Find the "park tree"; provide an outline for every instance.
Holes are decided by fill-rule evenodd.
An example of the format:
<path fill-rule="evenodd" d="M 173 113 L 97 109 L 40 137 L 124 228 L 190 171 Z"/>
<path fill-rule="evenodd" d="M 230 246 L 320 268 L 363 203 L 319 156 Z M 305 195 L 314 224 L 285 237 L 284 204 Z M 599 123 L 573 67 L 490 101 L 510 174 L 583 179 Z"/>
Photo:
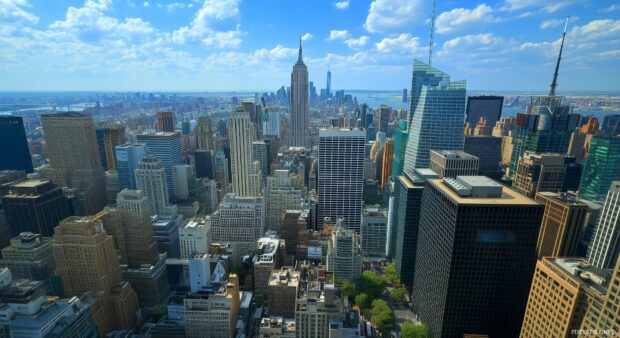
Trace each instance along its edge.
<path fill-rule="evenodd" d="M 377 299 L 372 302 L 372 307 L 370 311 L 371 318 L 371 322 L 377 329 L 377 330 L 383 334 L 387 333 L 395 324 L 395 317 L 393 311 L 385 301 L 380 299 Z"/>
<path fill-rule="evenodd" d="M 375 273 L 371 271 L 365 271 L 361 274 L 360 281 L 360 292 L 367 294 L 372 300 L 378 297 L 383 293 L 384 287 L 384 283 L 382 279 Z"/>
<path fill-rule="evenodd" d="M 396 287 L 398 288 L 394 288 L 389 291 L 389 295 L 392 300 L 395 304 L 400 305 L 404 304 L 404 303 L 406 299 L 406 289 L 402 287 Z"/>
<path fill-rule="evenodd" d="M 400 338 L 429 338 L 429 331 L 427 325 L 421 323 L 419 324 L 407 323 L 403 323 L 400 330 Z"/>

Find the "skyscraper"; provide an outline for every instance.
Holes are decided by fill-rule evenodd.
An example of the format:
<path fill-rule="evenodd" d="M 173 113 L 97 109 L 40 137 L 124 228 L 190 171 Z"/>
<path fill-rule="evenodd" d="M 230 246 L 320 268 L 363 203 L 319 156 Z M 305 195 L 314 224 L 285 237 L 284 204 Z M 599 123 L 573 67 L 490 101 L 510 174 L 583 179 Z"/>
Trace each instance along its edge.
<path fill-rule="evenodd" d="M 128 144 L 120 145 L 115 147 L 116 159 L 116 170 L 118 174 L 118 179 L 119 189 L 136 189 L 136 185 L 135 172 L 140 162 L 144 157 L 146 153 L 146 148 L 144 144 Z"/>
<path fill-rule="evenodd" d="M 167 112 L 158 112 L 156 113 L 157 123 L 157 131 L 160 132 L 175 132 L 174 113 L 169 111 Z"/>
<path fill-rule="evenodd" d="M 354 281 L 359 278 L 362 270 L 362 255 L 360 241 L 360 235 L 353 230 L 344 228 L 337 224 L 332 233 L 328 243 L 327 260 L 327 271 L 334 273 L 334 278 Z"/>
<path fill-rule="evenodd" d="M 232 192 L 241 197 L 256 196 L 256 192 L 253 191 L 253 186 L 255 182 L 251 182 L 250 176 L 252 163 L 252 143 L 254 139 L 253 135 L 254 131 L 248 113 L 242 107 L 238 107 L 229 120 L 229 134 L 231 158 Z"/>
<path fill-rule="evenodd" d="M 464 140 L 464 152 L 471 154 L 479 159 L 479 174 L 498 180 L 504 175 L 500 169 L 501 155 L 501 150 L 502 138 L 493 136 L 466 136 Z"/>
<path fill-rule="evenodd" d="M 592 265 L 602 269 L 612 267 L 619 255 L 620 251 L 620 212 L 617 211 L 620 207 L 620 181 L 614 181 L 612 183 L 599 218 L 599 222 L 597 226 L 589 253 L 588 259 Z"/>
<path fill-rule="evenodd" d="M 408 170 L 415 168 L 425 168 L 429 166 L 430 149 L 454 150 L 461 150 L 463 146 L 463 128 L 466 96 L 465 81 L 450 82 L 449 75 L 419 61 L 414 59 L 409 114 L 408 120 L 409 134 L 406 150 L 404 168 Z"/>
<path fill-rule="evenodd" d="M 454 178 L 458 176 L 470 176 L 478 174 L 479 160 L 477 157 L 463 151 L 441 150 L 431 150 L 430 155 L 430 169 L 436 173 L 441 178 L 447 177 Z"/>
<path fill-rule="evenodd" d="M 22 232 L 33 232 L 50 238 L 54 232 L 54 228 L 60 220 L 73 215 L 73 209 L 69 200 L 65 196 L 60 188 L 49 181 L 32 179 L 14 182 L 2 187 L 3 191 L 1 198 L 10 232 L 11 237 L 17 236 Z"/>
<path fill-rule="evenodd" d="M 252 144 L 252 161 L 258 161 L 260 166 L 261 172 L 261 177 L 262 185 L 265 185 L 267 176 L 270 174 L 270 169 L 269 152 L 268 145 L 263 141 L 253 141 Z"/>
<path fill-rule="evenodd" d="M 559 192 L 563 189 L 566 172 L 565 156 L 558 154 L 548 154 L 550 153 L 539 154 L 526 152 L 519 162 L 512 186 L 514 190 L 527 196 L 534 198 L 537 192 Z"/>
<path fill-rule="evenodd" d="M 387 210 L 376 207 L 367 207 L 363 209 L 361 229 L 361 250 L 363 257 L 386 257 L 388 234 L 388 217 Z"/>
<path fill-rule="evenodd" d="M 291 75 L 291 106 L 290 110 L 292 125 L 289 143 L 290 146 L 299 146 L 304 147 L 308 146 L 309 130 L 308 120 L 309 108 L 309 96 L 308 71 L 306 65 L 303 63 L 301 39 L 300 40 L 299 52 L 297 62 L 294 66 Z"/>
<path fill-rule="evenodd" d="M 482 117 L 486 118 L 487 124 L 487 129 L 484 135 L 491 135 L 492 129 L 501 116 L 504 98 L 501 96 L 488 96 L 468 96 L 467 100 L 466 121 L 469 125 L 474 126 L 479 122 Z"/>
<path fill-rule="evenodd" d="M 378 109 L 379 119 L 379 127 L 377 131 L 385 133 L 386 137 L 390 136 L 389 135 L 389 125 L 391 112 L 391 108 L 385 104 L 381 104 Z"/>
<path fill-rule="evenodd" d="M 295 210 L 299 209 L 302 201 L 302 192 L 294 187 L 290 176 L 288 170 L 275 170 L 274 175 L 267 177 L 267 183 L 265 191 L 266 213 L 265 227 L 269 230 L 281 230 L 281 224 L 283 212 L 288 209 Z"/>
<path fill-rule="evenodd" d="M 147 156 L 140 161 L 138 167 L 135 171 L 136 182 L 137 188 L 143 192 L 147 198 L 150 204 L 150 211 L 152 215 L 160 215 L 165 212 L 169 204 L 169 198 L 166 181 L 167 181 L 165 171 L 160 160 L 152 156 Z"/>
<path fill-rule="evenodd" d="M 606 292 L 602 294 L 598 294 L 591 298 L 592 302 L 585 315 L 580 330 L 585 330 L 582 332 L 598 332 L 603 335 L 612 336 L 617 335 L 620 330 L 620 315 L 617 306 L 617 302 L 620 297 L 620 288 L 617 287 L 620 285 L 620 257 L 616 255 L 615 267 L 608 283 Z"/>
<path fill-rule="evenodd" d="M 51 167 L 44 170 L 44 175 L 50 179 L 59 186 L 70 188 L 75 196 L 74 201 L 75 213 L 79 215 L 96 214 L 107 204 L 106 191 L 106 181 L 100 161 L 92 116 L 74 112 L 46 114 L 41 115 L 41 121 L 47 146 L 49 163 Z"/>
<path fill-rule="evenodd" d="M 23 170 L 29 173 L 33 172 L 33 165 L 23 123 L 22 117 L 14 116 L 0 116 L 0 170 Z"/>
<path fill-rule="evenodd" d="M 585 159 L 585 163 L 581 180 L 579 187 L 579 197 L 595 201 L 604 198 L 613 180 L 620 180 L 620 136 L 613 137 L 605 136 L 596 136 L 592 140 L 588 154 Z"/>
<path fill-rule="evenodd" d="M 403 173 L 403 169 L 408 136 L 407 127 L 407 120 L 400 120 L 398 126 L 394 134 L 394 145 L 393 158 L 391 179 L 395 181 L 397 176 L 401 175 Z"/>
<path fill-rule="evenodd" d="M 169 197 L 174 195 L 173 187 L 172 166 L 183 164 L 183 158 L 181 138 L 181 134 L 177 132 L 159 132 L 157 133 L 152 133 L 142 134 L 137 136 L 137 141 L 146 145 L 147 154 L 153 156 L 161 161 L 165 171 L 168 193 Z"/>
<path fill-rule="evenodd" d="M 117 204 L 117 209 L 122 226 L 126 244 L 127 258 L 127 262 L 130 267 L 138 267 L 143 264 L 153 264 L 157 260 L 158 252 L 157 245 L 153 238 L 153 232 L 149 202 L 144 194 L 141 190 L 132 190 L 124 189 L 118 195 L 116 200 Z"/>
<path fill-rule="evenodd" d="M 2 260 L 0 260 L 0 265 L 8 267 L 13 278 L 18 279 L 27 279 L 41 281 L 47 283 L 50 275 L 53 274 L 56 266 L 53 255 L 52 248 L 52 238 L 48 237 L 43 237 L 39 234 L 35 234 L 30 232 L 23 232 L 11 239 L 11 245 L 2 249 Z"/>
<path fill-rule="evenodd" d="M 332 128 L 319 130 L 318 171 L 318 225 L 321 229 L 327 216 L 333 220 L 344 218 L 343 224 L 345 228 L 359 231 L 361 221 L 364 173 L 365 133 L 363 129 L 339 129 Z"/>
<path fill-rule="evenodd" d="M 214 132 L 212 120 L 207 116 L 202 115 L 198 117 L 196 129 L 196 134 L 198 146 L 198 149 L 203 150 L 214 150 L 214 145 L 215 145 L 213 137 Z"/>
<path fill-rule="evenodd" d="M 536 260 L 536 245 L 540 221 L 544 208 L 538 203 L 483 176 L 461 176 L 456 179 L 449 178 L 428 180 L 423 196 L 412 296 L 413 307 L 420 320 L 428 324 L 432 336 L 451 337 L 460 337 L 468 333 L 477 333 L 500 337 L 513 337 L 518 335 L 521 326 Z"/>
<path fill-rule="evenodd" d="M 327 75 L 326 92 L 326 98 L 329 98 L 331 95 L 331 72 L 329 68 L 328 67 Z"/>

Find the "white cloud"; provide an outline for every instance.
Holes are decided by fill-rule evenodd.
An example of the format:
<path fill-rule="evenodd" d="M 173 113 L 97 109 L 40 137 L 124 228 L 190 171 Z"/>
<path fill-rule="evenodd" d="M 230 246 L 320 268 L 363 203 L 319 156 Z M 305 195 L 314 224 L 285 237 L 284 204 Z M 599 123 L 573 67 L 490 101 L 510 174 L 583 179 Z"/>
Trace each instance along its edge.
<path fill-rule="evenodd" d="M 457 8 L 453 9 L 450 11 L 441 13 L 436 19 L 436 29 L 437 33 L 444 34 L 452 33 L 462 28 L 481 24 L 500 21 L 498 18 L 493 17 L 491 7 L 484 3 L 482 3 L 473 9 Z"/>
<path fill-rule="evenodd" d="M 348 31 L 346 30 L 331 30 L 330 33 L 329 37 L 325 40 L 330 41 L 341 39 L 347 39 L 350 35 Z"/>
<path fill-rule="evenodd" d="M 350 1 L 348 0 L 342 0 L 344 1 L 339 1 L 334 3 L 334 6 L 339 9 L 345 9 L 349 7 Z"/>
<path fill-rule="evenodd" d="M 26 0 L 0 0 L 0 22 L 16 23 L 25 24 L 35 24 L 40 20 L 37 16 L 24 10 L 23 7 L 31 7 L 30 3 Z"/>
<path fill-rule="evenodd" d="M 542 22 L 541 21 L 540 28 L 540 29 L 545 30 L 543 29 L 553 28 L 558 26 L 564 23 L 565 20 L 555 19 L 550 19 Z"/>
<path fill-rule="evenodd" d="M 193 4 L 188 4 L 181 2 L 174 2 L 172 3 L 171 3 L 166 6 L 168 11 L 172 12 L 173 11 L 178 9 L 182 9 L 190 7 L 192 7 Z"/>
<path fill-rule="evenodd" d="M 415 52 L 419 45 L 419 37 L 413 37 L 407 33 L 403 33 L 396 37 L 392 38 L 385 38 L 383 39 L 375 45 L 378 51 L 382 53 L 400 52 L 401 53 L 411 53 Z"/>
<path fill-rule="evenodd" d="M 307 41 L 313 38 L 314 37 L 313 34 L 309 33 L 305 33 L 301 38 L 303 41 Z"/>
<path fill-rule="evenodd" d="M 150 3 L 148 1 L 144 1 L 143 3 L 143 7 L 147 8 L 150 7 Z"/>
<path fill-rule="evenodd" d="M 241 38 L 243 34 L 239 29 L 239 25 L 235 23 L 233 27 L 226 31 L 215 31 L 213 28 L 213 23 L 230 24 L 228 21 L 238 18 L 239 12 L 239 4 L 240 0 L 205 0 L 202 6 L 197 12 L 189 26 L 182 27 L 172 33 L 172 41 L 178 44 L 184 44 L 187 42 L 202 42 L 205 46 L 221 48 L 228 47 L 237 47 L 243 42 Z M 225 41 L 223 40 L 230 37 L 231 41 Z"/>
<path fill-rule="evenodd" d="M 616 4 L 612 4 L 612 5 L 601 10 L 601 11 L 606 12 L 612 12 L 620 10 L 620 5 Z"/>
<path fill-rule="evenodd" d="M 416 21 L 424 17 L 425 13 L 425 0 L 372 0 L 364 26 L 368 31 L 373 33 L 391 31 L 413 25 Z"/>
<path fill-rule="evenodd" d="M 344 41 L 345 44 L 350 48 L 354 49 L 358 49 L 364 47 L 369 41 L 369 37 L 367 36 L 361 36 L 358 38 L 350 38 Z"/>

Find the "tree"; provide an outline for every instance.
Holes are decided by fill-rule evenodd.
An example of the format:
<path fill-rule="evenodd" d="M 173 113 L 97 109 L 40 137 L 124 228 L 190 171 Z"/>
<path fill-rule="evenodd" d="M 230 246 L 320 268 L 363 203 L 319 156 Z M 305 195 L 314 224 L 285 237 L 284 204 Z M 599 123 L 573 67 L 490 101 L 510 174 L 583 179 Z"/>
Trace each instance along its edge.
<path fill-rule="evenodd" d="M 355 298 L 355 303 L 359 306 L 361 310 L 365 310 L 369 305 L 370 299 L 368 295 L 364 293 L 359 293 Z"/>
<path fill-rule="evenodd" d="M 391 284 L 395 286 L 399 286 L 400 284 L 400 279 L 399 279 L 395 263 L 393 262 L 384 267 L 382 278 L 385 282 Z"/>
<path fill-rule="evenodd" d="M 385 301 L 380 299 L 372 301 L 372 307 L 370 311 L 371 319 L 371 323 L 376 327 L 379 332 L 384 333 L 388 332 L 395 324 L 395 317 L 393 312 Z"/>
<path fill-rule="evenodd" d="M 342 287 L 345 295 L 348 297 L 355 297 L 357 294 L 357 289 L 356 284 L 348 280 L 344 280 L 342 283 Z"/>
<path fill-rule="evenodd" d="M 402 327 L 401 325 L 400 336 L 402 338 L 429 338 L 429 331 L 427 325 L 423 324 L 403 323 Z"/>
<path fill-rule="evenodd" d="M 377 276 L 377 274 L 371 271 L 365 271 L 361 274 L 360 281 L 360 292 L 365 293 L 372 299 L 379 297 L 383 292 L 384 287 L 384 283 L 382 279 Z"/>
<path fill-rule="evenodd" d="M 394 288 L 389 291 L 389 295 L 392 300 L 393 300 L 395 304 L 400 305 L 401 305 L 405 302 L 406 298 L 406 290 L 401 287 L 397 287 L 399 288 Z"/>

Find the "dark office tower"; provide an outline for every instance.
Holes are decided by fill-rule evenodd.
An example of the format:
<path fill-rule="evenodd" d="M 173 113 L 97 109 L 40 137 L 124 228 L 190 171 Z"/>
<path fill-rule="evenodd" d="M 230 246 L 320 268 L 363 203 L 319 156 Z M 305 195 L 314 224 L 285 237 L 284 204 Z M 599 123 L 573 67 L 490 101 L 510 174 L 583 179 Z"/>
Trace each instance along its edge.
<path fill-rule="evenodd" d="M 617 115 L 611 115 L 605 116 L 600 132 L 607 135 L 614 136 L 620 134 L 620 114 L 615 114 Z"/>
<path fill-rule="evenodd" d="M 612 137 L 602 135 L 593 137 L 588 154 L 585 159 L 585 163 L 579 189 L 579 197 L 594 201 L 603 199 L 606 196 L 612 181 L 620 180 L 620 136 Z"/>
<path fill-rule="evenodd" d="M 497 180 L 501 179 L 503 174 L 500 168 L 501 154 L 501 147 L 502 139 L 501 137 L 487 136 L 466 136 L 464 140 L 464 152 L 476 156 L 479 160 L 479 171 L 480 175 L 486 176 Z"/>
<path fill-rule="evenodd" d="M 64 112 L 66 113 L 45 114 L 41 115 L 41 122 L 46 142 L 50 167 L 42 171 L 43 175 L 60 187 L 67 187 L 74 197 L 73 201 L 75 213 L 79 215 L 87 215 L 96 214 L 107 204 L 106 191 L 106 179 L 101 164 L 97 146 L 96 137 L 92 116 L 76 112 Z"/>
<path fill-rule="evenodd" d="M 405 87 L 402 91 L 401 102 L 405 102 L 404 103 L 408 102 L 407 90 Z"/>
<path fill-rule="evenodd" d="M 183 159 L 181 137 L 180 133 L 176 132 L 157 132 L 138 135 L 137 138 L 138 143 L 144 143 L 146 146 L 147 155 L 153 156 L 161 161 L 166 173 L 166 179 L 168 190 L 168 196 L 174 196 L 173 185 L 172 166 L 184 164 Z"/>
<path fill-rule="evenodd" d="M 378 111 L 379 117 L 379 132 L 384 132 L 387 138 L 389 136 L 388 131 L 389 123 L 390 119 L 391 109 L 389 106 L 382 104 L 379 107 Z"/>
<path fill-rule="evenodd" d="M 70 203 L 63 193 L 61 189 L 49 181 L 32 179 L 34 180 L 26 180 L 10 183 L 2 187 L 2 195 L 1 199 L 12 236 L 16 236 L 23 232 L 31 232 L 40 234 L 47 237 L 53 236 L 54 231 L 54 227 L 58 225 L 59 221 L 69 216 L 73 215 Z"/>
<path fill-rule="evenodd" d="M 344 218 L 343 226 L 349 229 L 353 229 L 359 232 L 361 220 L 364 171 L 364 146 L 366 142 L 364 130 L 360 129 L 339 129 L 331 128 L 319 130 L 318 171 L 318 196 L 319 200 L 318 211 L 318 225 L 321 229 L 327 216 L 333 220 Z"/>
<path fill-rule="evenodd" d="M 480 334 L 492 337 L 514 337 L 518 336 L 524 314 L 536 260 L 536 245 L 544 206 L 483 176 L 462 176 L 454 178 L 428 180 L 422 200 L 412 297 L 413 306 L 421 321 L 428 324 L 432 337 L 462 337 L 466 334 Z"/>
<path fill-rule="evenodd" d="M 331 72 L 328 68 L 327 74 L 327 78 L 326 89 L 327 98 L 331 97 Z"/>
<path fill-rule="evenodd" d="M 394 203 L 396 215 L 395 216 L 395 229 L 391 232 L 395 242 L 395 254 L 393 258 L 396 264 L 397 270 L 401 281 L 409 291 L 411 291 L 415 269 L 415 263 L 418 241 L 418 231 L 422 198 L 426 180 L 439 178 L 431 169 L 415 169 L 413 172 L 398 176 L 395 184 Z"/>
<path fill-rule="evenodd" d="M 567 191 L 571 191 L 575 192 L 578 191 L 580 182 L 582 176 L 583 168 L 582 164 L 578 163 L 575 157 L 571 156 L 565 156 L 565 160 L 566 172 L 564 180 L 564 184 L 561 190 L 565 192 Z"/>
<path fill-rule="evenodd" d="M 504 98 L 501 96 L 468 96 L 466 115 L 466 122 L 473 126 L 477 125 L 481 118 L 481 117 L 485 117 L 487 121 L 487 129 L 484 135 L 490 135 L 495 124 L 501 116 Z"/>
<path fill-rule="evenodd" d="M 174 113 L 172 112 L 157 112 L 157 131 L 160 132 L 174 132 L 175 130 L 174 117 Z"/>
<path fill-rule="evenodd" d="M 308 84 L 308 70 L 302 59 L 302 48 L 300 39 L 299 53 L 297 62 L 294 66 L 291 75 L 291 89 L 290 110 L 292 126 L 288 144 L 291 146 L 299 146 L 304 147 L 308 146 L 309 136 L 308 113 L 309 115 Z"/>
<path fill-rule="evenodd" d="M 29 173 L 33 173 L 33 166 L 23 123 L 22 117 L 12 116 L 0 116 L 0 170 L 23 170 Z"/>
<path fill-rule="evenodd" d="M 112 142 L 110 132 L 110 128 L 97 128 L 96 131 L 97 146 L 100 158 L 101 165 L 105 171 L 115 168 L 114 153 L 114 149 L 112 146 Z"/>
<path fill-rule="evenodd" d="M 404 167 L 406 171 L 415 168 L 427 168 L 429 164 L 430 150 L 434 149 L 453 150 L 462 150 L 463 144 L 464 130 L 463 126 L 466 100 L 466 86 L 465 81 L 450 81 L 449 75 L 417 60 L 413 61 L 412 84 L 409 115 L 408 119 L 409 133 L 406 150 Z"/>
<path fill-rule="evenodd" d="M 214 168 L 215 164 L 213 151 L 209 150 L 194 150 L 194 161 L 196 176 L 198 178 L 204 178 L 215 179 Z"/>

